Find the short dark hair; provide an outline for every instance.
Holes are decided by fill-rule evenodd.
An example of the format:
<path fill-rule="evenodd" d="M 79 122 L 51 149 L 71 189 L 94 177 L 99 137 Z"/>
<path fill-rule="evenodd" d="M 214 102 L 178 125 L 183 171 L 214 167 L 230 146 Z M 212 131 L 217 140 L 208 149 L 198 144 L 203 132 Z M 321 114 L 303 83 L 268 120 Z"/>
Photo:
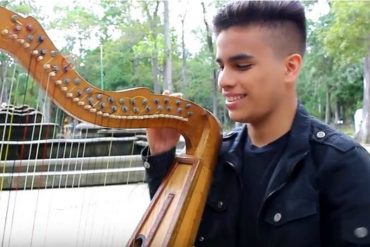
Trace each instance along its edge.
<path fill-rule="evenodd" d="M 304 7 L 301 2 L 297 1 L 234 1 L 221 8 L 215 16 L 213 20 L 214 33 L 217 35 L 221 32 L 231 27 L 238 26 L 248 26 L 255 25 L 268 28 L 275 32 L 275 33 L 288 40 L 284 43 L 292 46 L 292 40 L 296 43 L 296 49 L 303 57 L 306 47 L 306 21 Z"/>

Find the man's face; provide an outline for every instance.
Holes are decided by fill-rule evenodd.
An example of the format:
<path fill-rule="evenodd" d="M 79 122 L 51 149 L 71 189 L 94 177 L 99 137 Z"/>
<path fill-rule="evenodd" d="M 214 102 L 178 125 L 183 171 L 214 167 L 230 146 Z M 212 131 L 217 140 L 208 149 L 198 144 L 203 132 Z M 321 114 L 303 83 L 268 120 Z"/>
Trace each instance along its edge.
<path fill-rule="evenodd" d="M 221 32 L 217 38 L 217 58 L 216 60 L 220 67 L 220 71 L 218 79 L 218 83 L 226 100 L 225 103 L 230 117 L 233 121 L 256 124 L 262 122 L 282 106 L 281 101 L 287 96 L 286 87 L 284 81 L 284 74 L 285 70 L 284 63 L 284 58 L 279 57 L 271 46 L 271 42 L 268 29 L 259 27 L 252 26 L 250 27 L 232 27 Z"/>

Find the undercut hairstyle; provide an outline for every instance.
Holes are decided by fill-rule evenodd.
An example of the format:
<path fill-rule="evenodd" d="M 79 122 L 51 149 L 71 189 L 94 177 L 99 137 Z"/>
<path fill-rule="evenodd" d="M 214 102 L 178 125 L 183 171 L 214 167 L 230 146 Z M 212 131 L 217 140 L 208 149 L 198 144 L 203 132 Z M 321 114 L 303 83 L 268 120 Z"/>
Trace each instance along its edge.
<path fill-rule="evenodd" d="M 300 54 L 303 57 L 306 47 L 306 21 L 304 7 L 301 2 L 297 1 L 234 1 L 221 8 L 215 16 L 213 20 L 213 26 L 215 34 L 218 36 L 221 32 L 226 30 L 231 27 L 248 27 L 255 26 L 268 29 L 270 36 L 269 41 L 276 51 L 285 55 L 296 53 Z"/>

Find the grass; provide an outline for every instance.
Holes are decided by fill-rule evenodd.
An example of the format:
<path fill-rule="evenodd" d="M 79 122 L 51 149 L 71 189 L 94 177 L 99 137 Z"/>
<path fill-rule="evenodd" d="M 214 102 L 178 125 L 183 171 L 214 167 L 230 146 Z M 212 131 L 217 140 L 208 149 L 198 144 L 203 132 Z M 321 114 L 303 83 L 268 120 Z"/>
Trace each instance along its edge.
<path fill-rule="evenodd" d="M 345 134 L 353 138 L 355 133 L 355 131 L 353 125 L 337 125 L 339 126 L 335 126 L 333 127 Z"/>

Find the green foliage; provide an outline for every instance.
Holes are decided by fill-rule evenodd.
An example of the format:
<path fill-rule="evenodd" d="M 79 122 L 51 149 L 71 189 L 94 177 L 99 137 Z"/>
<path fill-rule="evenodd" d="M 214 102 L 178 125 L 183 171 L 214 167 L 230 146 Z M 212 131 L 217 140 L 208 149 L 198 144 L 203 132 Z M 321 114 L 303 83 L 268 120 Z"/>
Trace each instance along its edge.
<path fill-rule="evenodd" d="M 330 26 L 325 30 L 320 35 L 323 40 L 324 47 L 327 49 L 328 53 L 343 63 L 347 64 L 357 62 L 366 55 L 370 47 L 370 6 L 368 1 L 340 1 L 336 0 L 332 2 L 332 10 L 333 20 Z"/>
<path fill-rule="evenodd" d="M 67 42 L 63 49 L 65 53 L 78 52 L 78 57 L 75 62 L 79 73 L 91 83 L 99 87 L 103 84 L 101 80 L 100 47 L 102 45 L 104 90 L 118 90 L 141 86 L 153 88 L 152 65 L 153 58 L 157 58 L 159 77 L 161 81 L 164 61 L 164 54 L 163 21 L 161 17 L 161 3 L 157 1 L 139 1 L 129 0 L 125 1 L 102 0 L 93 3 L 96 11 L 75 1 L 66 7 L 58 7 L 53 11 L 58 11 L 59 18 L 52 23 L 51 28 L 64 31 Z M 336 104 L 340 106 L 342 118 L 350 122 L 354 111 L 362 104 L 362 92 L 363 68 L 361 61 L 368 48 L 370 32 L 370 9 L 365 1 L 332 1 L 332 8 L 329 14 L 313 22 L 308 22 L 308 48 L 304 59 L 305 63 L 300 78 L 298 89 L 300 99 L 312 114 L 324 119 L 327 106 L 331 109 L 332 115 Z M 208 109 L 212 109 L 212 85 L 214 64 L 213 57 L 207 46 L 206 32 L 202 22 L 196 32 L 197 36 L 194 41 L 201 43 L 201 50 L 197 52 L 188 52 L 186 64 L 186 83 L 182 83 L 182 60 L 180 39 L 175 31 L 171 30 L 172 49 L 172 72 L 175 91 L 181 90 L 190 100 L 194 101 Z M 0 4 L 10 6 L 14 10 L 26 14 L 38 12 L 27 1 L 0 1 Z M 224 0 L 206 2 L 207 11 L 223 4 Z M 304 1 L 306 9 L 312 9 L 317 1 Z M 219 117 L 225 122 L 229 119 L 223 111 Z M 6 56 L 0 56 L 0 61 L 6 61 L 11 62 Z M 326 94 L 330 95 L 331 101 L 326 105 Z M 219 108 L 222 109 L 223 100 L 219 98 Z M 31 89 L 28 98 L 35 97 Z M 196 7 L 201 8 L 201 4 L 197 4 Z M 13 96 L 20 98 L 21 94 Z M 88 41 L 93 44 L 87 45 Z"/>
<path fill-rule="evenodd" d="M 33 15 L 33 16 L 37 15 L 38 12 L 39 14 L 39 7 L 38 9 L 32 0 L 26 1 L 28 0 L 18 0 L 12 1 L 4 0 L 0 0 L 0 6 L 6 7 L 7 8 L 15 12 L 16 13 L 26 15 Z"/>
<path fill-rule="evenodd" d="M 206 60 L 200 55 L 195 58 L 189 61 L 188 65 L 190 73 L 188 77 L 188 87 L 186 88 L 185 95 L 191 100 L 199 103 L 204 107 L 211 111 L 212 108 L 212 95 L 209 93 L 213 91 L 212 90 L 211 83 L 212 79 L 210 71 L 212 70 L 212 65 L 206 62 Z"/>
<path fill-rule="evenodd" d="M 355 52 L 348 53 L 347 51 L 341 52 L 339 48 L 335 48 L 334 41 L 327 43 L 335 35 L 333 30 L 336 30 L 337 23 L 333 11 L 327 15 L 322 17 L 314 23 L 310 22 L 308 31 L 307 52 L 305 56 L 305 64 L 301 74 L 300 81 L 298 85 L 298 92 L 301 100 L 312 114 L 322 119 L 326 118 L 325 117 L 326 108 L 329 107 L 332 114 L 329 116 L 333 122 L 334 111 L 337 103 L 341 110 L 340 117 L 348 122 L 352 122 L 353 115 L 356 109 L 362 104 L 363 76 L 363 67 L 359 58 L 361 53 Z M 335 40 L 336 45 L 343 47 L 350 41 L 343 40 Z M 326 104 L 326 97 L 328 93 L 331 100 L 329 105 Z M 340 9 L 344 6 L 337 7 L 342 12 L 347 10 Z M 349 29 L 346 36 L 351 36 Z M 335 53 L 332 49 L 336 49 Z"/>

